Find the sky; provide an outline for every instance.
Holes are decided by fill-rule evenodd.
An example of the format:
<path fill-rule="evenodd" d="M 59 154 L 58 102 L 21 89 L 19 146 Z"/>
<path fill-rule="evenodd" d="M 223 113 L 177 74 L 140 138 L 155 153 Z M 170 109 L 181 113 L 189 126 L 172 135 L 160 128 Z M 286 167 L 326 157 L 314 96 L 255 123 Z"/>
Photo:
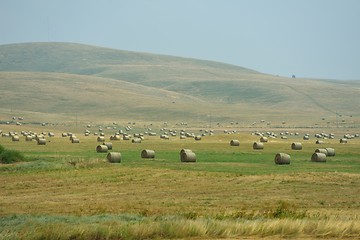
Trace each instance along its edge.
<path fill-rule="evenodd" d="M 360 80 L 360 0 L 0 0 L 0 45 L 14 43 L 37 42 L 73 42 L 117 49 L 211 60 L 241 66 L 265 73 L 289 77 L 293 75 L 297 77 L 346 80 Z"/>

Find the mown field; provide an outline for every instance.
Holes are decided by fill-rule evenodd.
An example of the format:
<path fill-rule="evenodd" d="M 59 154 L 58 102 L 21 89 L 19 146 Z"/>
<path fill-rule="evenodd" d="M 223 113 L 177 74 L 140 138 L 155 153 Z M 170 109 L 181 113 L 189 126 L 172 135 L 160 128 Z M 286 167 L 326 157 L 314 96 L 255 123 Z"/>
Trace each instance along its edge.
<path fill-rule="evenodd" d="M 0 146 L 20 151 L 25 157 L 25 161 L 11 164 L 0 164 L 0 239 L 240 239 L 277 238 L 310 239 L 314 238 L 335 239 L 360 238 L 360 138 L 350 139 L 347 144 L 340 144 L 339 139 L 346 133 L 352 133 L 353 129 L 329 129 L 335 132 L 335 139 L 325 139 L 322 145 L 316 144 L 314 134 L 321 130 L 294 130 L 289 132 L 301 131 L 298 136 L 288 134 L 288 139 L 269 139 L 263 150 L 252 150 L 252 143 L 259 140 L 259 136 L 251 134 L 251 130 L 241 130 L 234 134 L 225 134 L 218 128 L 213 136 L 203 136 L 201 142 L 190 138 L 180 140 L 178 135 L 167 140 L 160 139 L 159 134 L 153 137 L 145 135 L 145 139 L 137 144 L 130 141 L 113 141 L 113 152 L 122 152 L 122 163 L 109 163 L 106 159 L 107 153 L 96 153 L 97 135 L 84 136 L 82 127 L 72 127 L 71 131 L 80 139 L 80 143 L 72 144 L 68 137 L 61 137 L 61 133 L 70 129 L 30 126 L 0 125 L 2 132 L 17 131 L 54 132 L 56 137 L 47 137 L 46 146 L 37 145 L 35 141 L 27 142 L 22 135 L 19 142 L 14 142 L 8 137 L 0 137 Z M 333 157 L 328 157 L 325 163 L 310 162 L 311 156 L 316 148 L 333 147 L 337 154 Z M 195 163 L 180 162 L 179 151 L 184 148 L 189 148 L 195 152 L 197 159 Z M 281 152 L 291 154 L 291 163 L 287 165 L 275 165 L 274 160 L 275 154 Z M 143 149 L 153 149 L 156 153 L 155 159 L 142 159 L 140 154 Z M 303 142 L 303 151 L 291 150 L 291 142 Z M 104 129 L 106 140 L 122 127 L 115 129 Z M 228 143 L 233 139 L 238 139 L 241 145 L 235 148 Z M 301 140 L 305 131 L 310 133 L 310 141 Z M 142 132 L 147 129 L 135 129 L 128 133 Z M 204 133 L 194 129 L 186 129 L 197 134 Z M 98 131 L 93 126 L 90 131 Z M 281 130 L 273 130 L 279 134 Z"/>

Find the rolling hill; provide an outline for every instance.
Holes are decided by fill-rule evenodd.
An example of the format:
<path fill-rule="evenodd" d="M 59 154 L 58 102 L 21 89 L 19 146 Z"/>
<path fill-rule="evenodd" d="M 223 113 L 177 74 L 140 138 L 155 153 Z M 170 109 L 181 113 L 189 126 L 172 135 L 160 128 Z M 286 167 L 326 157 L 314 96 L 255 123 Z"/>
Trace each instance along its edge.
<path fill-rule="evenodd" d="M 360 110 L 358 106 L 360 99 L 360 81 L 345 81 L 287 78 L 265 74 L 241 67 L 217 62 L 111 49 L 72 43 L 24 43 L 0 46 L 0 120 L 5 120 L 14 115 L 21 115 L 36 121 L 51 121 L 59 122 L 74 121 L 74 117 L 83 121 L 127 121 L 158 122 L 166 121 L 179 122 L 192 122 L 202 124 L 209 124 L 217 122 L 238 122 L 244 126 L 263 119 L 275 126 L 280 125 L 283 120 L 296 126 L 306 126 L 316 124 L 324 124 L 324 118 L 327 125 L 336 124 L 340 119 L 354 126 L 360 122 Z"/>

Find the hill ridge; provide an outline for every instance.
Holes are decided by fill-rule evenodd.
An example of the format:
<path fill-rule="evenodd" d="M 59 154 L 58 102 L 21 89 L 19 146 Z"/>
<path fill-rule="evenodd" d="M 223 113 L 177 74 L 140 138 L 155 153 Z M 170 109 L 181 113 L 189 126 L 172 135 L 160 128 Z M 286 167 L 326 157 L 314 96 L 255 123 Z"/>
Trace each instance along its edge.
<path fill-rule="evenodd" d="M 230 68 L 236 68 L 251 72 L 255 72 L 257 71 L 230 64 L 213 61 L 167 55 L 155 54 L 151 53 L 114 49 L 77 43 L 57 42 L 36 42 L 34 43 L 17 43 L 0 45 L 0 72 L 14 68 L 17 68 L 13 70 L 22 71 L 29 69 L 29 59 L 37 58 L 38 62 L 46 65 L 52 62 L 48 60 L 56 59 L 56 58 L 60 48 L 62 52 L 60 60 L 64 60 L 64 57 L 69 57 L 77 61 L 80 66 L 87 66 L 86 62 L 82 63 L 82 61 L 90 61 L 94 60 L 88 53 L 89 51 L 99 53 L 94 62 L 90 62 L 90 64 L 106 64 L 107 66 L 116 65 L 127 63 L 132 63 L 136 66 L 142 65 L 134 63 L 140 63 L 153 62 L 158 57 L 166 58 L 167 60 L 178 61 L 196 61 L 202 64 L 213 65 L 221 65 Z M 57 69 L 50 68 L 49 72 L 67 72 L 60 63 L 60 66 L 56 65 Z M 15 56 L 19 62 L 7 61 L 9 58 L 9 52 L 13 55 L 20 54 L 22 58 Z M 36 67 L 32 66 L 31 71 Z M 77 54 L 72 54 L 74 50 Z M 144 64 L 143 65 L 148 66 L 148 64 Z M 56 60 L 55 63 L 59 63 Z M 38 71 L 43 72 L 44 70 Z"/>
<path fill-rule="evenodd" d="M 345 116 L 353 116 L 346 121 L 357 122 L 360 112 L 356 104 L 360 99 L 360 81 L 331 81 L 311 79 L 294 79 L 264 74 L 257 71 L 223 63 L 187 58 L 119 50 L 74 43 L 21 43 L 21 44 L 0 45 L 0 100 L 3 105 L 17 111 L 46 113 L 67 116 L 75 113 L 86 118 L 100 119 L 105 118 L 121 118 L 146 119 L 154 121 L 170 120 L 181 121 L 193 120 L 206 122 L 210 114 L 214 121 L 234 121 L 238 120 L 255 121 L 260 118 L 281 122 L 280 119 L 292 119 L 298 122 L 316 122 L 324 118 L 331 122 L 335 121 L 335 112 Z M 0 117 L 9 117 L 9 111 L 3 108 Z M 24 101 L 24 99 L 32 100 L 33 104 Z"/>

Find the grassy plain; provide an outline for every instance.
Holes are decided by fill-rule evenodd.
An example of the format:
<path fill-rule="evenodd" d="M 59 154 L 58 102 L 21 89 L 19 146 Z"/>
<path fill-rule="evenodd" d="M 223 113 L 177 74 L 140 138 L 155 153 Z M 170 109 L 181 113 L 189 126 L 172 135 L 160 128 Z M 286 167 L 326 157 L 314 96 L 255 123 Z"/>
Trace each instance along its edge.
<path fill-rule="evenodd" d="M 270 139 L 263 150 L 252 150 L 252 144 L 260 138 L 244 130 L 231 135 L 217 131 L 214 136 L 204 136 L 200 142 L 190 138 L 181 141 L 178 136 L 165 140 L 155 137 L 145 136 L 143 143 L 135 144 L 130 141 L 113 141 L 113 151 L 121 152 L 123 161 L 119 164 L 111 164 L 106 161 L 106 154 L 96 153 L 95 149 L 98 144 L 94 135 L 86 137 L 80 131 L 75 132 L 82 142 L 73 145 L 67 137 L 62 139 L 60 127 L 44 147 L 21 138 L 20 142 L 12 142 L 10 138 L 0 138 L 0 144 L 7 148 L 21 151 L 27 158 L 26 162 L 0 165 L 0 239 L 161 239 L 185 239 L 286 238 L 360 238 L 360 232 L 360 165 L 359 138 L 352 139 L 346 144 L 339 144 L 340 131 L 333 140 L 324 140 L 324 145 L 315 144 L 315 137 L 305 142 L 300 136 L 290 136 L 286 139 Z M 336 157 L 328 157 L 326 163 L 316 163 L 309 161 L 315 148 L 330 147 L 336 149 Z M 48 132 L 54 130 L 46 127 L 17 126 L 1 125 L 3 132 L 27 130 Z M 197 163 L 180 163 L 179 152 L 182 148 L 191 148 L 197 157 Z M 280 151 L 291 155 L 291 165 L 274 165 L 274 155 Z M 144 149 L 153 149 L 156 153 L 155 160 L 141 159 L 140 152 Z M 290 146 L 293 141 L 303 142 L 303 151 L 293 151 Z M 231 139 L 239 139 L 240 147 L 232 147 L 229 143 Z M 106 129 L 106 139 L 116 130 Z"/>

